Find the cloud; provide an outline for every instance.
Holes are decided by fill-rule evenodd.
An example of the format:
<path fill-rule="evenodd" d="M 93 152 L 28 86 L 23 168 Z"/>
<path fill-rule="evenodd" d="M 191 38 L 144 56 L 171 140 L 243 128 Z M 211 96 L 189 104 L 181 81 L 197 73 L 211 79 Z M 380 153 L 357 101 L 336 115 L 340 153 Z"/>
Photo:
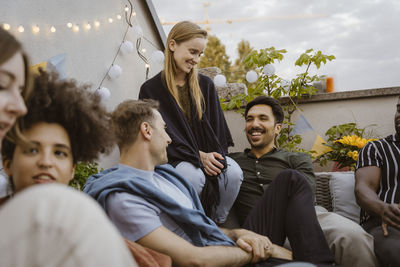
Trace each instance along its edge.
<path fill-rule="evenodd" d="M 396 86 L 400 86 L 400 50 L 398 46 L 400 35 L 398 28 L 400 24 L 400 1 L 394 0 L 300 0 L 292 1 L 270 0 L 250 0 L 246 1 L 228 0 L 215 0 L 210 2 L 208 13 L 210 19 L 231 19 L 232 23 L 211 24 L 211 33 L 217 35 L 225 45 L 232 62 L 236 57 L 236 48 L 241 39 L 248 40 L 253 47 L 257 49 L 273 46 L 280 49 L 284 48 L 289 51 L 285 56 L 285 62 L 280 64 L 281 71 L 287 75 L 294 74 L 293 65 L 295 59 L 308 48 L 318 49 L 327 54 L 333 54 L 338 58 L 320 70 L 335 75 L 336 90 L 348 90 Z M 160 17 L 170 21 L 179 21 L 184 19 L 195 20 L 204 20 L 204 1 L 199 0 L 185 1 L 171 0 L 167 1 L 159 0 L 153 0 L 156 10 Z M 165 27 L 167 33 L 171 27 Z"/>

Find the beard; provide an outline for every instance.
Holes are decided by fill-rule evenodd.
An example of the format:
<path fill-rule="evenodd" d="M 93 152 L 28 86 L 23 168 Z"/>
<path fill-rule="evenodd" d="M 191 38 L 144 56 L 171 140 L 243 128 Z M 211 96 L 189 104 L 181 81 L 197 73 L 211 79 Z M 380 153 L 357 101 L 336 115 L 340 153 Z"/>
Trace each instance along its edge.
<path fill-rule="evenodd" d="M 260 128 L 251 128 L 245 133 L 247 133 L 246 136 L 248 141 L 251 146 L 252 149 L 262 149 L 270 145 L 272 141 L 273 144 L 275 136 L 271 136 L 267 133 L 266 129 Z M 252 137 L 252 133 L 254 132 L 259 132 L 262 134 L 259 136 L 259 140 L 254 141 Z"/>

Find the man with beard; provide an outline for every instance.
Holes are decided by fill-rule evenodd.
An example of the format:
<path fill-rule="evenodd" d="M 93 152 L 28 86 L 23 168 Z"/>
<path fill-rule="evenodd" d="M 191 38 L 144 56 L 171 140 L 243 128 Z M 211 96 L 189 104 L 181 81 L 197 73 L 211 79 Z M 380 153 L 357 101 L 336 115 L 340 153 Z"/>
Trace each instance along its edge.
<path fill-rule="evenodd" d="M 260 96 L 247 104 L 245 111 L 245 117 L 246 123 L 245 132 L 251 147 L 243 152 L 231 153 L 230 155 L 239 165 L 243 169 L 244 179 L 234 206 L 240 225 L 244 223 L 249 212 L 274 180 L 278 179 L 281 172 L 288 169 L 298 170 L 303 179 L 307 179 L 315 193 L 315 177 L 310 156 L 304 153 L 290 152 L 276 147 L 275 139 L 281 131 L 284 114 L 282 108 L 277 100 L 266 96 Z M 322 207 L 316 205 L 317 217 L 331 250 L 335 255 L 335 262 L 348 267 L 355 267 L 376 266 L 377 261 L 373 251 L 373 238 L 356 223 L 333 212 L 329 212 Z"/>
<path fill-rule="evenodd" d="M 361 151 L 357 162 L 355 175 L 356 179 L 355 191 L 357 202 L 362 207 L 360 224 L 364 227 L 364 229 L 374 237 L 375 252 L 382 267 L 391 266 L 400 266 L 400 258 L 399 254 L 400 248 L 400 190 L 399 186 L 400 180 L 400 172 L 399 168 L 400 158 L 400 97 L 399 97 L 394 120 L 396 133 L 383 139 L 367 143 Z"/>

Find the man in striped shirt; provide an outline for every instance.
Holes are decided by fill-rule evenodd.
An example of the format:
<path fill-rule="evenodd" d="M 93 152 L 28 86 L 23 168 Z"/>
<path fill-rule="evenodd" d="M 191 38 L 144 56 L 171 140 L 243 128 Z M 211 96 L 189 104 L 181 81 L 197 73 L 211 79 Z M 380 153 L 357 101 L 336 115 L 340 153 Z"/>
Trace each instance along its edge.
<path fill-rule="evenodd" d="M 399 98 L 394 120 L 396 133 L 385 138 L 377 141 L 370 142 L 361 150 L 356 167 L 356 180 L 355 191 L 357 202 L 362 207 L 360 223 L 368 233 L 374 236 L 375 253 L 381 263 L 381 267 L 390 266 L 400 266 L 400 168 L 400 96 Z"/>

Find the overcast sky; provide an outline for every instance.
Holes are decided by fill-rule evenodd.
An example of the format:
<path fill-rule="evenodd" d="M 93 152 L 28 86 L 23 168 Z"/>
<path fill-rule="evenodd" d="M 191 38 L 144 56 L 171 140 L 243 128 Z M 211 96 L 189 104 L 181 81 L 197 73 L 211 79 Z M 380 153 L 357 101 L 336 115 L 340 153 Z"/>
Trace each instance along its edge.
<path fill-rule="evenodd" d="M 242 39 L 248 40 L 255 49 L 265 48 L 273 46 L 278 49 L 284 49 L 288 50 L 282 63 L 276 65 L 277 74 L 286 79 L 292 79 L 300 70 L 293 64 L 299 55 L 307 49 L 312 48 L 319 50 L 326 54 L 334 54 L 337 59 L 321 68 L 317 73 L 335 77 L 335 91 L 343 91 L 396 86 L 400 86 L 400 0 L 248 0 L 244 1 L 234 0 L 214 0 L 209 2 L 208 13 L 210 19 L 231 19 L 232 23 L 210 24 L 211 34 L 215 34 L 223 43 L 232 62 L 237 56 L 236 52 L 237 44 Z M 204 0 L 152 0 L 160 19 L 168 22 L 184 20 L 199 21 L 204 20 Z M 167 35 L 172 26 L 164 26 L 164 30 Z M 250 19 L 248 21 L 237 22 L 242 18 Z"/>

